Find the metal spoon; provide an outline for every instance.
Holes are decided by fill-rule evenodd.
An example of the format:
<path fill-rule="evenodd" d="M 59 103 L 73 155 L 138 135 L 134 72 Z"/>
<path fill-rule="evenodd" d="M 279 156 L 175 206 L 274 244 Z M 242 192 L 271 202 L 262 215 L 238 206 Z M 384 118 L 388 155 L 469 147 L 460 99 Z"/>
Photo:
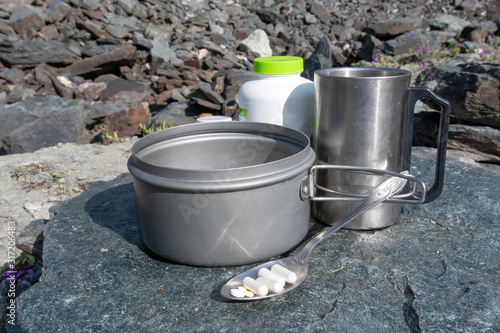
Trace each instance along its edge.
<path fill-rule="evenodd" d="M 305 281 L 308 271 L 308 263 L 313 249 L 324 240 L 340 229 L 353 219 L 370 209 L 402 191 L 408 180 L 396 176 L 388 179 L 378 186 L 356 209 L 324 231 L 319 234 L 306 244 L 300 252 L 293 256 L 264 263 L 234 277 L 225 284 L 221 290 L 221 294 L 225 299 L 240 301 L 250 301 L 268 298 L 280 295 L 288 292 L 296 288 Z M 291 284 L 287 283 L 282 291 L 278 293 L 269 293 L 265 296 L 243 297 L 235 297 L 231 294 L 231 290 L 237 288 L 242 285 L 243 279 L 248 276 L 256 279 L 258 275 L 258 271 L 262 268 L 270 269 L 274 264 L 278 264 L 297 274 L 297 279 L 295 283 Z"/>

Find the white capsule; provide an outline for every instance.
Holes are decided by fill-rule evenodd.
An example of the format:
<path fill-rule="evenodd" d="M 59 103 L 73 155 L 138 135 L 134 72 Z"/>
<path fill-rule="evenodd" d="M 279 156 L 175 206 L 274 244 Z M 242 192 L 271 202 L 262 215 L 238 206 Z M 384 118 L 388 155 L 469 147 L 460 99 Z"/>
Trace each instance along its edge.
<path fill-rule="evenodd" d="M 285 279 L 286 281 L 287 282 L 292 284 L 296 282 L 297 278 L 297 274 L 284 267 L 280 265 L 276 264 L 271 267 L 271 271 L 275 273 Z"/>
<path fill-rule="evenodd" d="M 279 276 L 268 269 L 266 268 L 261 268 L 258 273 L 258 276 L 267 279 L 275 281 L 277 281 L 284 287 L 286 283 L 285 279 Z"/>
<path fill-rule="evenodd" d="M 230 292 L 233 297 L 239 298 L 243 298 L 245 297 L 245 293 L 242 290 L 238 289 L 231 289 L 231 291 Z"/>
<path fill-rule="evenodd" d="M 280 282 L 268 279 L 262 277 L 258 277 L 256 281 L 264 285 L 268 288 L 268 290 L 275 293 L 279 293 L 284 289 L 282 284 Z"/>
<path fill-rule="evenodd" d="M 268 287 L 258 282 L 254 279 L 248 276 L 243 279 L 243 286 L 254 293 L 255 294 L 259 296 L 266 296 L 268 293 Z"/>

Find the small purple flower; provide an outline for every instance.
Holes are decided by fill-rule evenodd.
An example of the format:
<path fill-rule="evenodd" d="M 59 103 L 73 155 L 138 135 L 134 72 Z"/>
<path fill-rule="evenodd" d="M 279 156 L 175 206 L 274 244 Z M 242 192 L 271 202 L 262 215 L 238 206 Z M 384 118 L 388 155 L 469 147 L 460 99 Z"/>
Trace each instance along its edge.
<path fill-rule="evenodd" d="M 499 60 L 500 62 L 500 53 L 497 53 L 496 56 L 497 60 Z"/>
<path fill-rule="evenodd" d="M 461 48 L 462 47 L 462 43 L 458 43 L 460 44 L 457 44 L 457 47 Z"/>
<path fill-rule="evenodd" d="M 426 66 L 425 63 L 420 63 L 420 67 L 423 68 Z"/>
<path fill-rule="evenodd" d="M 477 36 L 475 40 L 477 41 L 481 41 L 482 40 L 481 36 L 478 36 L 478 38 Z"/>
<path fill-rule="evenodd" d="M 0 282 L 6 279 L 11 279 L 13 278 L 16 282 L 22 275 L 26 274 L 30 274 L 28 275 L 34 274 L 34 269 L 36 265 L 32 264 L 24 267 L 18 270 L 14 276 L 13 272 L 15 271 L 8 271 L 3 273 L 0 278 Z"/>
<path fill-rule="evenodd" d="M 428 53 L 431 53 L 432 51 L 432 47 L 428 47 L 427 50 Z"/>
<path fill-rule="evenodd" d="M 491 52 L 490 50 L 483 50 L 485 51 L 481 51 L 480 54 L 483 58 L 484 57 L 492 53 Z"/>
<path fill-rule="evenodd" d="M 423 53 L 424 51 L 423 47 L 419 47 L 418 53 Z"/>

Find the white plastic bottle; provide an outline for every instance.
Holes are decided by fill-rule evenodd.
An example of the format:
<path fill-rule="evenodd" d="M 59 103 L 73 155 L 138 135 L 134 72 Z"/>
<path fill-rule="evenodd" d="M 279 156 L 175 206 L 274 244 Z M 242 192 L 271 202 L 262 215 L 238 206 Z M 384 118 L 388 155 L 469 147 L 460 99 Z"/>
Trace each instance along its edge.
<path fill-rule="evenodd" d="M 313 82 L 299 75 L 303 70 L 303 59 L 299 57 L 283 56 L 274 56 L 270 57 L 263 57 L 254 59 L 254 72 L 258 74 L 256 79 L 245 82 L 241 87 L 238 94 L 239 116 L 240 121 L 262 122 L 280 125 L 300 131 L 310 137 L 312 133 L 315 104 L 315 91 Z"/>

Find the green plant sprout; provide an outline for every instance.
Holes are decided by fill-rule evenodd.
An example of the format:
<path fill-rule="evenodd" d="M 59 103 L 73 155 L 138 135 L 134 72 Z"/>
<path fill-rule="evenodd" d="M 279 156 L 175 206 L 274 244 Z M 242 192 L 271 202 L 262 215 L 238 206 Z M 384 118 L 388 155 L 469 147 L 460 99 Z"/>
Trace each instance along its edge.
<path fill-rule="evenodd" d="M 110 133 L 108 127 L 105 125 L 104 125 L 101 132 L 101 137 L 103 144 L 107 145 L 118 142 L 122 142 L 122 139 L 118 137 L 118 135 L 116 131 L 113 131 L 113 133 Z"/>
<path fill-rule="evenodd" d="M 172 123 L 168 123 L 164 121 L 162 121 L 162 122 L 156 125 L 156 124 L 148 128 L 149 127 L 145 125 L 147 124 L 141 124 L 139 125 L 139 129 L 141 133 L 141 136 L 145 136 L 154 132 L 159 131 L 170 127 L 174 127 Z"/>

